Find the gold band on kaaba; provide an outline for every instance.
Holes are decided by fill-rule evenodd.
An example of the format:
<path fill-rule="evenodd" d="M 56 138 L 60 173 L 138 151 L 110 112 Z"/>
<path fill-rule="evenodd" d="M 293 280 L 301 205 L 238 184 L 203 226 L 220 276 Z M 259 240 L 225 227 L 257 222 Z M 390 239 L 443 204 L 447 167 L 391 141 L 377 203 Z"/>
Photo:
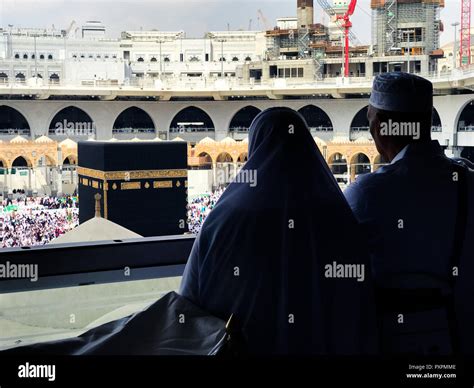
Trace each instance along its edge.
<path fill-rule="evenodd" d="M 154 170 L 132 171 L 102 171 L 90 169 L 88 168 L 78 167 L 77 170 L 78 175 L 86 177 L 98 179 L 103 180 L 124 180 L 149 179 L 157 179 L 164 178 L 162 179 L 177 178 L 187 178 L 188 174 L 188 171 L 184 169 L 180 170 L 175 170 L 171 169 L 167 170 Z"/>
<path fill-rule="evenodd" d="M 185 187 L 189 186 L 187 180 L 188 176 L 188 171 L 184 169 L 147 170 L 137 171 L 101 171 L 88 168 L 78 167 L 77 170 L 80 184 L 103 190 L 104 208 L 104 218 L 108 220 L 108 190 L 134 190 L 147 189 L 151 187 L 155 189 L 160 189 L 173 188 L 173 181 L 168 180 L 171 178 L 178 179 L 176 186 L 178 187 L 183 183 L 178 180 L 184 178 Z M 143 185 L 136 180 L 146 180 L 149 179 L 152 184 L 147 182 Z M 154 179 L 164 179 L 157 181 Z"/>

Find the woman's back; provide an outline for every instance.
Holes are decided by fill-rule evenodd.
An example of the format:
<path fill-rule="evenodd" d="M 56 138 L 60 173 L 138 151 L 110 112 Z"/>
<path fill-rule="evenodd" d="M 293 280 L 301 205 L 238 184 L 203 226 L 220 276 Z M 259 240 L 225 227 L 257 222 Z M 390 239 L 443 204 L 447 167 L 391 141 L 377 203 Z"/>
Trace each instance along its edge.
<path fill-rule="evenodd" d="M 279 108 L 267 110 L 257 117 L 252 125 L 249 149 L 249 160 L 234 183 L 230 185 L 205 222 L 191 254 L 183 279 L 181 293 L 208 311 L 225 319 L 234 314 L 243 328 L 251 353 L 289 354 L 347 354 L 373 352 L 374 348 L 375 323 L 367 254 L 355 220 L 336 183 L 315 144 L 302 117 L 292 110 Z M 328 271 L 339 264 L 346 268 L 359 269 L 360 277 L 331 277 Z"/>

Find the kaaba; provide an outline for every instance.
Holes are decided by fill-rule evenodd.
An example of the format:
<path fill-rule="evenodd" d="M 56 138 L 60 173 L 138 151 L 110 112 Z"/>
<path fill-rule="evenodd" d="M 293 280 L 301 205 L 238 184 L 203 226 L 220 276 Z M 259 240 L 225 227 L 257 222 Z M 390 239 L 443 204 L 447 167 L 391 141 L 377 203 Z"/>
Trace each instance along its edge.
<path fill-rule="evenodd" d="M 101 207 L 103 217 L 145 237 L 184 234 L 187 230 L 186 217 L 187 195 L 187 144 L 183 142 L 107 142 L 85 141 L 78 144 L 79 209 L 79 218 L 81 224 L 95 216 L 95 194 L 101 194 Z"/>

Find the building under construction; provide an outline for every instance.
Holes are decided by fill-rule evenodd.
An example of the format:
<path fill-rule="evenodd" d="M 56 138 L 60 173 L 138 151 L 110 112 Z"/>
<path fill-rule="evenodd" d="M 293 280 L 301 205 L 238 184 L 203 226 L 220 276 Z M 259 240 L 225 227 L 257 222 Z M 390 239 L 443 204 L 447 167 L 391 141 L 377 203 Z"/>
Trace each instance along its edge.
<path fill-rule="evenodd" d="M 413 55 L 425 55 L 436 57 L 440 55 L 439 49 L 440 43 L 440 34 L 443 30 L 443 25 L 440 19 L 440 9 L 444 7 L 444 0 L 371 0 L 371 7 L 373 12 L 372 19 L 372 42 L 375 55 L 380 56 L 394 56 L 406 53 Z"/>
<path fill-rule="evenodd" d="M 443 30 L 443 25 L 440 19 L 440 11 L 444 6 L 444 0 L 371 0 L 372 16 L 372 46 L 361 45 L 356 36 L 350 31 L 349 67 L 348 75 L 353 76 L 371 75 L 386 71 L 426 72 L 437 71 L 437 59 L 443 57 L 443 52 L 439 49 L 440 34 Z M 342 61 L 344 55 L 343 30 L 338 20 L 349 7 L 350 0 L 331 1 L 327 0 L 316 0 L 322 8 L 331 18 L 328 26 L 314 22 L 314 0 L 297 0 L 297 15 L 290 26 L 286 17 L 284 25 L 278 25 L 272 30 L 266 32 L 268 49 L 267 60 L 296 59 L 314 60 L 316 66 L 315 73 L 320 77 L 342 75 Z"/>

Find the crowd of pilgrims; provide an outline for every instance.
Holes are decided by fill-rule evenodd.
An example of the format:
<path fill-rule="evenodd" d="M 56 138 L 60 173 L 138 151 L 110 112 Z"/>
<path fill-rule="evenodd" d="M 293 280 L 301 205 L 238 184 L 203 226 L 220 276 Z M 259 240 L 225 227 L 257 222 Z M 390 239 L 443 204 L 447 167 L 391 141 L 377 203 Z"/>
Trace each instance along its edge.
<path fill-rule="evenodd" d="M 0 208 L 0 222 L 1 244 L 2 248 L 44 245 L 78 226 L 79 222 L 79 207 L 77 197 L 26 197 L 20 190 L 16 190 L 14 199 L 10 198 L 2 200 Z M 191 201 L 188 206 L 188 222 L 189 232 L 195 234 L 199 233 L 204 221 L 223 193 L 225 188 L 219 188 L 211 193 L 198 196 Z"/>
<path fill-rule="evenodd" d="M 2 201 L 0 208 L 0 221 L 1 246 L 2 248 L 44 245 L 79 225 L 79 211 L 78 202 L 76 197 L 35 197 L 37 198 L 23 196 L 20 191 L 20 195 L 13 199 L 9 198 Z"/>
<path fill-rule="evenodd" d="M 211 211 L 214 207 L 224 191 L 224 188 L 219 188 L 210 194 L 202 195 L 195 198 L 189 203 L 187 216 L 188 218 L 188 224 L 189 232 L 194 234 L 198 234 L 206 218 Z"/>

